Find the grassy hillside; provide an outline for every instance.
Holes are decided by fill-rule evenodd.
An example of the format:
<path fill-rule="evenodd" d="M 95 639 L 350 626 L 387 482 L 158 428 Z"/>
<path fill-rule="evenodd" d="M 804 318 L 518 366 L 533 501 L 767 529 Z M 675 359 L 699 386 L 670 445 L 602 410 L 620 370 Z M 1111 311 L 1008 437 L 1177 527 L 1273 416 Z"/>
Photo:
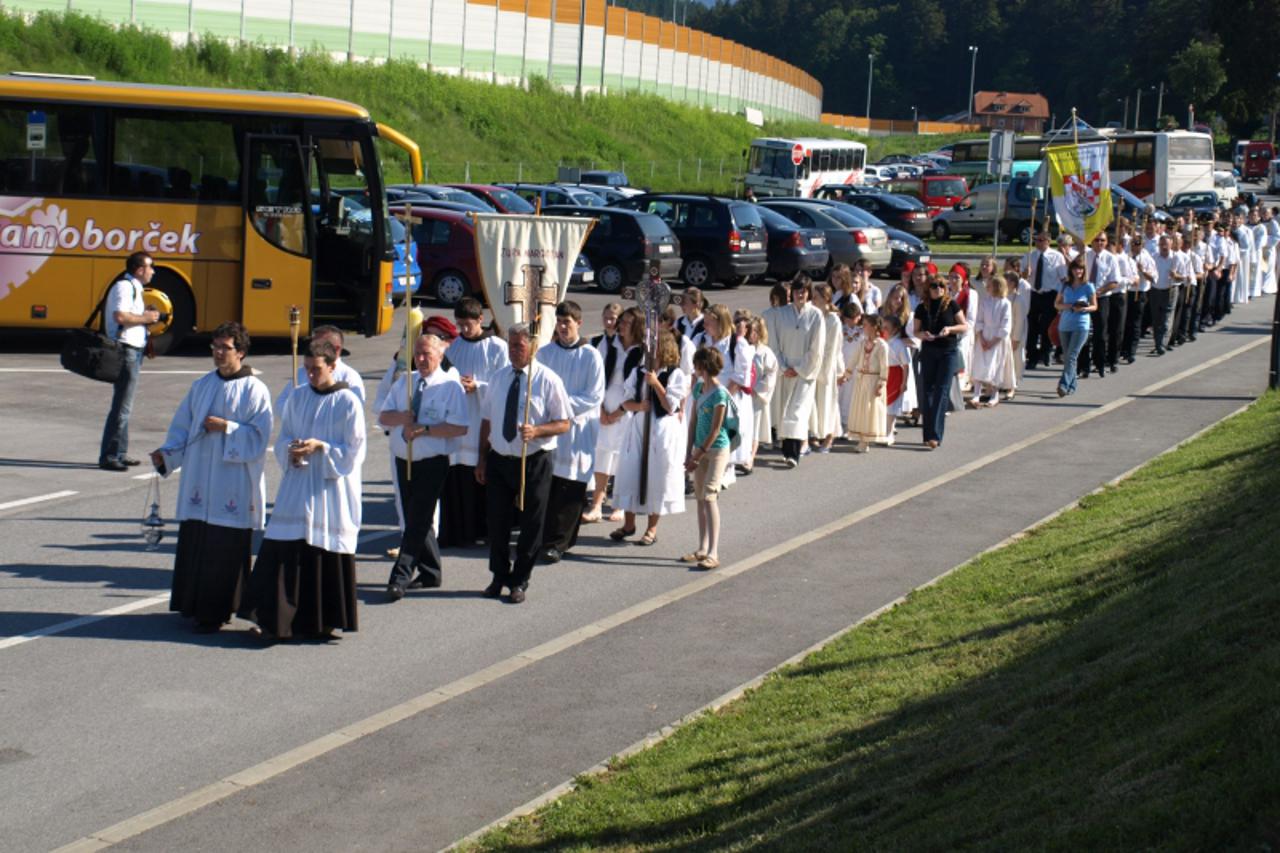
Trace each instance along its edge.
<path fill-rule="evenodd" d="M 0 13 L 0 68 L 91 75 L 101 79 L 304 92 L 341 98 L 365 105 L 374 117 L 407 133 L 422 146 L 431 181 L 471 180 L 554 180 L 557 164 L 626 169 L 634 182 L 660 189 L 700 189 L 730 192 L 749 140 L 762 132 L 737 117 L 634 94 L 577 99 L 535 79 L 529 91 L 433 74 L 411 63 L 347 64 L 313 52 L 291 58 L 286 51 L 261 47 L 234 47 L 214 38 L 178 48 L 163 34 L 127 28 L 116 30 L 96 19 L 76 14 L 41 14 L 32 21 Z M 942 137 L 905 137 L 869 140 L 873 159 L 886 152 L 927 150 L 948 141 Z M 848 136 L 813 122 L 778 122 L 764 128 L 767 135 Z M 394 181 L 407 179 L 407 163 L 388 145 L 389 175 Z"/>

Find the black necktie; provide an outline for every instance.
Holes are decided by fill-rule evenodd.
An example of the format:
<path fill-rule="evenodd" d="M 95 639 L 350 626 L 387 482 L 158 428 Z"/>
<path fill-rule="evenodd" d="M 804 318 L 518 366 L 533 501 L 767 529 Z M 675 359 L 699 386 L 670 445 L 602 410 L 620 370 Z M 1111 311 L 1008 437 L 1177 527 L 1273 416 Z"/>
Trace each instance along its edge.
<path fill-rule="evenodd" d="M 521 378 L 524 373 L 520 370 L 514 370 L 512 381 L 509 389 L 506 401 L 503 426 L 503 436 L 506 441 L 511 442 L 515 440 L 517 432 L 517 420 L 519 405 L 519 387 Z"/>
<path fill-rule="evenodd" d="M 618 346 L 616 336 L 611 336 L 605 335 L 604 340 L 606 345 L 605 362 L 605 373 L 606 383 L 612 380 L 617 361 L 617 354 Z"/>
<path fill-rule="evenodd" d="M 1097 256 L 1096 253 L 1091 266 L 1089 279 L 1095 286 L 1099 286 L 1099 282 L 1097 280 Z"/>
<path fill-rule="evenodd" d="M 1035 277 L 1034 282 L 1034 289 L 1036 292 L 1040 292 L 1042 288 L 1043 270 L 1043 260 L 1044 256 L 1042 252 L 1037 260 Z"/>
<path fill-rule="evenodd" d="M 419 410 L 423 394 L 426 386 L 426 382 L 425 378 L 419 377 L 412 397 L 411 408 L 411 413 L 415 419 Z"/>

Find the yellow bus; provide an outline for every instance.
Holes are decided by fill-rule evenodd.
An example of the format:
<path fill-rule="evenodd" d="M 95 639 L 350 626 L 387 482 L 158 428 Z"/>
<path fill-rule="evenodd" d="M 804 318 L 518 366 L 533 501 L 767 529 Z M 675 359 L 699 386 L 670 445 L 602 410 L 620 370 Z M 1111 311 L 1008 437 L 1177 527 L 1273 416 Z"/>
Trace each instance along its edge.
<path fill-rule="evenodd" d="M 288 335 L 290 306 L 299 305 L 303 330 L 325 322 L 373 336 L 389 329 L 392 315 L 392 280 L 400 223 L 389 217 L 375 140 L 378 136 L 407 151 L 414 182 L 422 182 L 418 146 L 399 132 L 374 122 L 364 108 L 347 102 L 309 95 L 121 83 L 67 76 L 13 73 L 0 78 L 0 328 L 61 329 L 82 325 L 132 251 L 151 252 L 157 271 L 150 287 L 163 291 L 172 305 L 173 323 L 153 343 L 161 353 L 192 333 L 208 332 L 224 321 L 239 320 L 256 336 Z"/>

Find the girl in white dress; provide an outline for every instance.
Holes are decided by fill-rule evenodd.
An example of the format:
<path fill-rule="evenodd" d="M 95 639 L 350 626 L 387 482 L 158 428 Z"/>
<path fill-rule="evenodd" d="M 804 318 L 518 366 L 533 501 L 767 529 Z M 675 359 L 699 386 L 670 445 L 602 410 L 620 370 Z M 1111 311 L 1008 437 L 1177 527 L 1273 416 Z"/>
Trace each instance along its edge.
<path fill-rule="evenodd" d="M 882 320 L 877 314 L 864 314 L 862 322 L 862 340 L 853 374 L 854 393 L 848 418 L 848 436 L 857 441 L 855 452 L 866 452 L 873 442 L 885 443 L 888 437 L 885 431 L 887 418 L 886 389 L 889 371 L 887 343 L 881 338 Z"/>
<path fill-rule="evenodd" d="M 856 364 L 858 348 L 861 342 L 861 321 L 863 313 L 859 303 L 855 298 L 840 307 L 841 329 L 841 354 L 844 367 L 837 380 L 838 390 L 837 400 L 841 415 L 841 424 L 842 434 L 847 431 L 847 416 L 852 401 L 853 385 L 849 380 L 852 375 L 851 367 Z"/>
<path fill-rule="evenodd" d="M 773 342 L 770 346 L 771 351 L 777 344 L 778 339 L 776 326 L 781 312 L 790 311 L 790 284 L 780 282 L 772 287 L 769 295 L 770 307 L 761 312 L 761 318 L 764 322 L 768 340 Z M 769 419 L 770 431 L 763 433 L 758 440 L 771 444 L 776 449 L 781 449 L 781 438 L 778 434 L 782 420 L 781 395 L 774 394 L 769 401 Z"/>
<path fill-rule="evenodd" d="M 753 413 L 750 391 L 754 349 L 744 336 L 737 333 L 731 313 L 727 307 L 716 304 L 708 306 L 703 316 L 705 334 L 708 344 L 720 352 L 723 360 L 720 382 L 731 396 L 740 413 Z M 735 475 L 749 475 L 754 441 L 754 418 L 740 416 L 741 443 L 731 454 L 722 482 L 726 487 L 735 481 Z"/>
<path fill-rule="evenodd" d="M 1022 276 L 1018 258 L 1010 258 L 1005 261 L 1004 274 L 1009 302 L 1011 306 L 1012 320 L 1010 339 L 1013 361 L 1015 385 L 1006 389 L 1005 400 L 1014 399 L 1017 384 L 1021 382 L 1024 363 L 1026 332 L 1031 301 L 1032 287 Z"/>
<path fill-rule="evenodd" d="M 975 344 L 972 371 L 974 386 L 974 401 L 981 404 L 981 395 L 987 396 L 986 406 L 995 407 L 999 401 L 999 389 L 1014 387 L 1015 383 L 1013 360 L 1014 356 L 1011 344 L 1012 310 L 1007 295 L 1007 283 L 1003 277 L 994 276 L 987 281 L 987 298 L 980 303 L 974 325 Z"/>
<path fill-rule="evenodd" d="M 882 312 L 883 332 L 887 344 L 888 374 L 886 389 L 886 444 L 892 445 L 895 439 L 897 418 L 909 415 L 915 408 L 914 391 L 911 370 L 914 343 L 899 315 Z"/>
<path fill-rule="evenodd" d="M 752 459 L 750 471 L 754 468 L 755 458 L 763 436 L 766 441 L 772 434 L 771 403 L 778 376 L 779 364 L 776 356 L 768 344 L 768 332 L 764 318 L 757 316 L 750 316 L 748 340 L 755 349 L 754 360 L 755 379 L 752 389 L 752 401 L 754 412 Z"/>
<path fill-rule="evenodd" d="M 649 372 L 641 365 L 629 373 L 623 407 L 632 414 L 624 441 L 621 462 L 615 478 L 614 503 L 624 511 L 624 526 L 611 534 L 612 539 L 619 541 L 636 532 L 636 514 L 647 514 L 647 527 L 637 545 L 648 546 L 656 542 L 660 516 L 684 512 L 684 464 L 686 455 L 687 429 L 682 417 L 682 409 L 689 390 L 689 379 L 679 366 L 680 355 L 674 335 L 664 330 L 658 337 L 655 371 Z M 649 424 L 648 462 L 645 499 L 640 498 L 641 460 L 644 456 L 644 426 L 647 419 Z"/>
<path fill-rule="evenodd" d="M 841 424 L 839 409 L 839 392 L 838 377 L 845 371 L 841 351 L 842 333 L 840 316 L 832 304 L 832 288 L 825 283 L 813 286 L 813 305 L 823 313 L 824 333 L 824 346 L 821 363 L 815 385 L 815 401 L 810 420 L 810 432 L 816 443 L 816 451 L 828 454 Z"/>
<path fill-rule="evenodd" d="M 677 321 L 677 326 L 683 336 L 696 342 L 697 337 L 704 332 L 703 311 L 707 305 L 707 301 L 698 287 L 690 287 L 685 289 L 680 302 L 683 314 Z"/>
<path fill-rule="evenodd" d="M 602 509 L 609 479 L 616 471 L 630 413 L 621 406 L 625 396 L 625 379 L 632 369 L 642 361 L 645 320 L 638 308 L 631 307 L 624 310 L 618 321 L 617 327 L 623 350 L 622 356 L 618 359 L 612 376 L 606 376 L 606 388 L 601 410 L 599 437 L 597 441 L 594 474 L 594 489 L 591 508 L 581 517 L 584 523 L 602 521 Z M 623 521 L 622 511 L 615 507 L 609 517 L 609 521 Z"/>

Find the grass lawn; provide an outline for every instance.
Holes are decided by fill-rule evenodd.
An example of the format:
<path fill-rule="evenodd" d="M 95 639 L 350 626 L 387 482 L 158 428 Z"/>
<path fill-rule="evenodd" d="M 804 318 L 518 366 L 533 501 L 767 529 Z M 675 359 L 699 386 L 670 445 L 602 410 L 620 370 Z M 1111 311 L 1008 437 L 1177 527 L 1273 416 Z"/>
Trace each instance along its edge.
<path fill-rule="evenodd" d="M 945 240 L 940 240 L 931 237 L 924 240 L 933 254 L 944 256 L 951 254 L 991 254 L 992 242 L 989 235 L 985 237 L 953 236 Z M 1023 256 L 1029 251 L 1029 247 L 1021 243 L 1008 243 L 1002 242 L 999 246 L 996 254 L 1001 257 L 1008 256 Z"/>
<path fill-rule="evenodd" d="M 654 748 L 617 762 L 605 776 L 579 779 L 579 789 L 532 816 L 485 835 L 481 849 L 885 849 L 1275 849 L 1280 843 L 1280 646 L 1275 623 L 1280 607 L 1280 395 L 1269 394 L 1254 407 L 1003 549 L 987 554 L 765 683 L 721 712 L 702 716 Z"/>

